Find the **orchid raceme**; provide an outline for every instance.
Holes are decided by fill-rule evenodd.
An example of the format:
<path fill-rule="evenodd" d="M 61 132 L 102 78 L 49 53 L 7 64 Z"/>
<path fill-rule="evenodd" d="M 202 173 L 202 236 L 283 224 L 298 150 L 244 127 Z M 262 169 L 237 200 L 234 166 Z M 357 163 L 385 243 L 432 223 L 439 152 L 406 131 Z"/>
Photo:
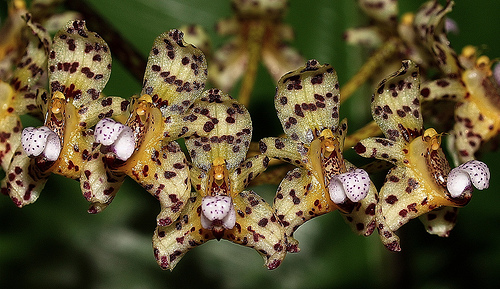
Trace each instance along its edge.
<path fill-rule="evenodd" d="M 236 15 L 229 19 L 220 21 L 216 27 L 220 35 L 235 35 L 235 38 L 215 52 L 213 56 L 213 63 L 209 68 L 209 77 L 215 86 L 229 92 L 239 79 L 244 75 L 239 101 L 245 105 L 249 105 L 249 99 L 255 79 L 259 62 L 262 60 L 276 82 L 283 74 L 300 66 L 305 62 L 295 49 L 285 43 L 293 38 L 293 31 L 290 27 L 282 23 L 283 18 L 288 5 L 288 0 L 260 0 L 254 1 L 232 0 L 232 6 Z"/>
<path fill-rule="evenodd" d="M 429 233 L 447 236 L 454 225 L 456 210 L 448 207 L 460 207 L 466 205 L 471 199 L 472 185 L 481 190 L 488 187 L 490 175 L 486 165 L 478 161 L 469 162 L 451 170 L 441 146 L 441 135 L 431 128 L 424 131 L 420 103 L 419 74 L 417 66 L 411 61 L 404 61 L 400 70 L 381 82 L 372 99 L 372 116 L 387 138 L 370 138 L 360 141 L 355 147 L 356 152 L 363 156 L 384 160 L 394 165 L 387 175 L 384 185 L 380 190 L 376 211 L 377 227 L 383 243 L 391 251 L 400 251 L 399 239 L 394 232 L 410 220 L 419 216 L 423 217 Z M 438 211 L 432 211 L 439 208 L 443 208 Z"/>
<path fill-rule="evenodd" d="M 172 270 L 187 251 L 212 239 L 224 239 L 253 248 L 261 254 L 268 269 L 274 269 L 280 265 L 286 254 L 284 229 L 277 220 L 270 205 L 254 192 L 244 190 L 248 183 L 266 169 L 269 159 L 261 154 L 245 160 L 252 134 L 252 125 L 249 113 L 245 107 L 217 89 L 211 89 L 195 102 L 189 115 L 190 127 L 194 132 L 193 136 L 186 140 L 186 146 L 192 160 L 191 181 L 195 190 L 178 219 L 171 226 L 158 226 L 153 237 L 153 245 L 156 259 L 162 268 Z"/>
<path fill-rule="evenodd" d="M 123 114 L 126 110 L 128 101 L 118 97 L 101 97 L 101 92 L 109 77 L 111 69 L 111 55 L 106 43 L 96 34 L 87 30 L 83 21 L 73 21 L 55 35 L 48 61 L 49 75 L 50 97 L 43 93 L 37 96 L 45 118 L 44 125 L 39 128 L 24 128 L 21 141 L 23 148 L 19 148 L 14 155 L 8 174 L 13 174 L 3 186 L 15 203 L 20 207 L 33 202 L 37 199 L 45 183 L 48 176 L 51 172 L 73 179 L 83 181 L 82 177 L 91 172 L 86 167 L 91 155 L 93 139 L 93 132 L 89 128 L 93 126 L 103 117 Z"/>
<path fill-rule="evenodd" d="M 493 62 L 486 56 L 478 56 L 475 47 L 466 46 L 459 57 L 450 46 L 446 36 L 445 25 L 445 15 L 450 12 L 454 1 L 449 1 L 445 7 L 433 3 L 429 3 L 421 8 L 425 13 L 419 13 L 428 17 L 419 21 L 427 24 L 422 26 L 420 32 L 425 44 L 433 54 L 444 77 L 436 80 L 423 83 L 421 91 L 424 101 L 443 100 L 450 100 L 458 102 L 455 109 L 455 121 L 448 146 L 456 165 L 475 159 L 475 153 L 480 149 L 481 145 L 497 136 L 500 129 L 500 108 L 498 102 L 500 98 L 500 84 L 495 80 L 491 67 Z"/>
<path fill-rule="evenodd" d="M 96 143 L 101 143 L 94 150 L 103 156 L 106 173 L 115 184 L 115 190 L 111 193 L 103 192 L 98 183 L 94 189 L 91 182 L 85 193 L 90 195 L 97 211 L 102 210 L 113 199 L 126 174 L 130 176 L 151 194 L 160 201 L 161 211 L 157 218 L 157 225 L 168 225 L 178 218 L 181 209 L 186 203 L 190 193 L 189 171 L 185 156 L 175 140 L 192 133 L 184 118 L 189 114 L 188 109 L 201 94 L 206 81 L 206 61 L 202 51 L 183 41 L 183 33 L 177 29 L 160 34 L 156 39 L 150 53 L 144 78 L 141 96 L 133 97 L 128 120 L 123 124 L 110 119 L 102 119 L 95 128 Z"/>
<path fill-rule="evenodd" d="M 315 60 L 309 60 L 305 66 L 284 75 L 279 81 L 275 98 L 275 106 L 280 120 L 287 137 L 283 138 L 270 137 L 262 139 L 260 143 L 261 153 L 288 162 L 298 167 L 288 173 L 279 186 L 274 202 L 274 206 L 278 219 L 285 228 L 288 239 L 288 251 L 298 252 L 298 243 L 292 236 L 295 230 L 306 221 L 314 217 L 339 209 L 347 220 L 359 234 L 370 235 L 374 229 L 374 214 L 376 191 L 366 172 L 356 167 L 343 158 L 342 151 L 348 125 L 344 119 L 339 125 L 339 87 L 336 72 L 330 65 L 321 65 Z"/>

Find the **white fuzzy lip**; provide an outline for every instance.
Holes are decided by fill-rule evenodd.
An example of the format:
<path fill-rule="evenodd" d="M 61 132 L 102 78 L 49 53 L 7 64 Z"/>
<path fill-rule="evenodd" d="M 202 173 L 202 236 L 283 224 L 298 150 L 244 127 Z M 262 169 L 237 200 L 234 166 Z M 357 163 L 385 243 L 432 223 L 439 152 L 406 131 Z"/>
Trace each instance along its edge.
<path fill-rule="evenodd" d="M 205 196 L 202 200 L 201 209 L 202 207 L 201 222 L 203 228 L 208 229 L 212 229 L 216 226 L 221 226 L 227 229 L 231 229 L 235 226 L 236 216 L 234 206 L 231 197 L 227 196 Z"/>
<path fill-rule="evenodd" d="M 353 202 L 358 202 L 366 197 L 369 191 L 370 187 L 370 180 L 368 174 L 365 170 L 361 169 L 354 169 L 350 171 L 339 175 L 333 176 L 328 187 L 331 200 L 337 204 L 343 203 L 347 198 Z"/>
<path fill-rule="evenodd" d="M 21 143 L 24 150 L 28 156 L 32 157 L 36 157 L 42 155 L 49 161 L 53 161 L 57 160 L 61 151 L 61 144 L 59 138 L 56 133 L 51 130 L 47 126 L 43 126 L 38 128 L 30 127 L 23 129 L 21 139 Z"/>
<path fill-rule="evenodd" d="M 104 118 L 98 122 L 95 128 L 94 133 L 95 140 L 96 142 L 108 147 L 115 154 L 117 158 L 123 161 L 128 160 L 133 153 L 135 149 L 135 142 L 133 130 L 129 127 L 125 125 L 108 118 Z"/>
<path fill-rule="evenodd" d="M 471 160 L 451 170 L 448 175 L 447 182 L 447 188 L 451 196 L 455 198 L 459 197 L 465 193 L 469 193 L 473 191 L 473 186 L 480 190 L 487 189 L 489 186 L 489 182 L 491 175 L 488 166 L 484 163 L 480 161 L 475 160 Z"/>

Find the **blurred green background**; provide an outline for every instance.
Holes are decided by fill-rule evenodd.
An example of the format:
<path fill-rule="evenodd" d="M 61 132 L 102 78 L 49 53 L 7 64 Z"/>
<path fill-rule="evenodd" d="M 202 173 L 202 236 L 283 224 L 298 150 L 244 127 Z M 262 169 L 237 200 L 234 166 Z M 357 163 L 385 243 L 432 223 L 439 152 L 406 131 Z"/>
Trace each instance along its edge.
<path fill-rule="evenodd" d="M 272 271 L 265 270 L 261 257 L 253 250 L 224 241 L 212 241 L 189 252 L 172 272 L 160 270 L 154 259 L 150 242 L 160 205 L 133 181 L 127 181 L 109 208 L 97 215 L 86 214 L 87 203 L 81 195 L 78 183 L 58 176 L 51 176 L 37 203 L 17 209 L 8 197 L 0 197 L 0 288 L 195 288 L 336 288 L 444 288 L 497 287 L 500 267 L 500 215 L 498 211 L 500 182 L 497 177 L 500 170 L 499 152 L 489 152 L 481 156 L 492 172 L 492 181 L 489 190 L 476 193 L 469 205 L 460 210 L 458 223 L 448 239 L 428 235 L 418 220 L 411 221 L 399 231 L 403 252 L 389 253 L 382 245 L 376 232 L 370 237 L 355 236 L 336 211 L 309 221 L 296 232 L 302 252 L 288 255 L 279 269 Z M 368 54 L 362 48 L 345 45 L 342 35 L 346 28 L 366 24 L 366 19 L 352 0 L 306 1 L 292 0 L 285 21 L 295 29 L 295 40 L 291 43 L 308 59 L 314 58 L 323 63 L 330 63 L 338 71 L 341 87 L 359 68 Z M 143 56 L 147 57 L 155 36 L 167 30 L 191 23 L 203 25 L 211 35 L 213 48 L 229 40 L 216 35 L 214 29 L 217 19 L 231 16 L 230 1 L 88 0 L 88 4 L 117 28 Z M 495 17 L 500 14 L 500 5 L 494 1 L 457 0 L 454 10 L 449 16 L 459 24 L 460 33 L 449 37 L 454 48 L 458 51 L 465 45 L 473 44 L 492 59 L 500 56 L 500 26 Z M 255 139 L 282 133 L 273 106 L 274 84 L 264 68 L 261 66 L 250 109 L 253 116 Z M 364 86 L 341 107 L 341 115 L 348 118 L 351 132 L 370 121 L 369 104 L 371 88 Z M 118 61 L 114 61 L 112 75 L 105 94 L 127 97 L 140 91 L 141 86 Z M 276 187 L 270 184 L 252 188 L 271 203 Z M 415 11 L 424 1 L 401 0 L 400 12 Z M 6 15 L 6 2 L 0 2 L 1 16 Z"/>

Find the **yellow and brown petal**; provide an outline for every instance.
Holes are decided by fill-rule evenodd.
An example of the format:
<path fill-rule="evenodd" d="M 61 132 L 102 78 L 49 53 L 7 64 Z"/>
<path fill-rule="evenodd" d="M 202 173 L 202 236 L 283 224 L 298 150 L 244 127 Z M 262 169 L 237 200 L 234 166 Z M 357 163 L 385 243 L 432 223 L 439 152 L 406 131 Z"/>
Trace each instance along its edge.
<path fill-rule="evenodd" d="M 125 113 L 129 101 L 116 97 L 107 97 L 101 96 L 101 92 L 109 77 L 111 66 L 111 59 L 110 52 L 105 42 L 96 34 L 87 30 L 83 21 L 73 21 L 56 34 L 49 55 L 49 81 L 52 95 L 46 99 L 40 94 L 39 104 L 44 111 L 45 119 L 44 126 L 56 135 L 60 144 L 60 152 L 49 152 L 59 157 L 55 160 L 48 158 L 45 151 L 29 160 L 19 160 L 15 162 L 23 165 L 17 171 L 21 172 L 15 175 L 6 185 L 13 195 L 24 195 L 21 206 L 32 202 L 37 198 L 28 196 L 38 196 L 46 180 L 47 175 L 52 172 L 74 179 L 78 179 L 88 171 L 85 166 L 92 150 L 93 138 L 93 132 L 89 128 L 102 118 Z M 37 135 L 43 132 L 43 128 L 28 130 L 22 146 L 29 147 L 30 136 Z M 21 150 L 19 158 L 29 158 Z"/>
<path fill-rule="evenodd" d="M 260 151 L 265 155 L 288 162 L 299 167 L 288 173 L 279 186 L 273 205 L 278 219 L 285 228 L 288 238 L 287 251 L 298 252 L 298 243 L 292 236 L 294 231 L 306 221 L 339 208 L 358 233 L 370 235 L 374 228 L 375 189 L 364 171 L 363 177 L 359 176 L 354 166 L 345 160 L 342 155 L 343 145 L 347 129 L 346 121 L 339 123 L 339 89 L 336 72 L 330 65 L 321 65 L 315 60 L 309 60 L 305 66 L 284 75 L 278 84 L 275 100 L 277 113 L 287 137 L 283 138 L 265 138 L 260 141 Z M 350 198 L 356 199 L 359 191 L 362 201 L 351 201 Z M 368 193 L 369 197 L 364 198 Z"/>
<path fill-rule="evenodd" d="M 235 226 L 231 229 L 226 229 L 220 234 L 203 227 L 201 222 L 202 206 L 202 196 L 197 192 L 193 192 L 189 202 L 184 208 L 180 217 L 171 226 L 157 226 L 153 238 L 153 245 L 155 258 L 162 269 L 172 269 L 188 251 L 212 239 L 224 239 L 245 246 L 253 248 L 263 257 L 266 267 L 271 270 L 277 268 L 282 262 L 286 254 L 285 238 L 282 226 L 277 221 L 269 204 L 252 191 L 243 191 L 232 197 L 236 214 Z"/>
<path fill-rule="evenodd" d="M 424 83 L 421 88 L 421 94 L 426 101 L 439 100 L 450 100 L 458 102 L 455 108 L 455 121 L 451 134 L 451 140 L 447 143 L 456 165 L 475 159 L 475 154 L 479 149 L 482 143 L 489 141 L 497 135 L 500 128 L 500 110 L 499 106 L 500 92 L 500 86 L 495 80 L 491 68 L 492 63 L 487 56 L 476 57 L 476 49 L 471 47 L 465 47 L 460 57 L 465 69 L 461 71 L 461 78 L 455 78 L 448 77 Z"/>
<path fill-rule="evenodd" d="M 252 127 L 250 116 L 245 107 L 217 89 L 208 90 L 189 110 L 186 121 L 190 121 L 190 137 L 186 139 L 186 146 L 192 160 L 191 181 L 195 189 L 178 219 L 171 226 L 159 225 L 153 238 L 153 245 L 156 259 L 163 269 L 172 269 L 184 254 L 191 249 L 211 239 L 226 239 L 236 243 L 256 249 L 263 257 L 268 269 L 274 269 L 280 265 L 286 253 L 285 236 L 283 228 L 274 215 L 271 206 L 255 193 L 244 189 L 250 181 L 267 168 L 269 160 L 266 156 L 258 155 L 244 161 L 250 143 Z"/>
<path fill-rule="evenodd" d="M 370 138 L 360 141 L 355 148 L 356 152 L 365 157 L 373 157 L 391 162 L 395 165 L 388 173 L 383 187 L 380 189 L 376 212 L 377 226 L 384 245 L 389 249 L 395 251 L 400 251 L 399 239 L 393 232 L 412 219 L 438 208 L 445 206 L 459 207 L 467 204 L 471 197 L 472 187 L 469 174 L 463 177 L 470 180 L 461 184 L 456 177 L 453 181 L 448 178 L 462 168 L 455 168 L 450 173 L 450 167 L 441 147 L 441 136 L 433 128 L 423 131 L 420 104 L 419 74 L 416 65 L 411 61 L 404 61 L 400 70 L 381 82 L 372 99 L 372 113 L 375 120 L 381 128 L 386 138 Z M 451 186 L 458 193 L 449 193 Z"/>

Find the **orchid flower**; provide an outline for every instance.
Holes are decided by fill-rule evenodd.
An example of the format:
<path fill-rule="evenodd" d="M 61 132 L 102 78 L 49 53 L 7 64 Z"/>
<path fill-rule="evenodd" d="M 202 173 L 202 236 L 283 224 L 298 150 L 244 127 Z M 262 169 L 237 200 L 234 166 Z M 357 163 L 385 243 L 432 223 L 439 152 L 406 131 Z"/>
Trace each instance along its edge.
<path fill-rule="evenodd" d="M 25 27 L 23 32 L 28 40 L 28 44 L 22 57 L 17 64 L 9 83 L 0 81 L 0 101 L 2 104 L 0 111 L 0 162 L 2 167 L 5 172 L 9 171 L 13 155 L 21 143 L 21 138 L 22 124 L 19 116 L 28 113 L 35 115 L 41 114 L 37 101 L 37 96 L 46 95 L 45 90 L 39 86 L 40 78 L 46 74 L 46 68 L 48 55 L 48 51 L 51 40 L 47 32 L 39 25 L 32 22 L 32 19 L 28 13 L 25 17 Z"/>
<path fill-rule="evenodd" d="M 96 159 L 104 161 L 106 175 L 116 180 L 116 189 L 108 195 L 100 189 L 98 183 L 95 188 L 90 180 L 84 192 L 89 198 L 97 211 L 103 210 L 114 197 L 125 176 L 128 175 L 160 201 L 161 211 L 157 218 L 157 224 L 167 226 L 177 219 L 188 199 L 190 191 L 189 170 L 185 156 L 178 144 L 174 141 L 190 133 L 185 119 L 188 109 L 199 96 L 204 88 L 207 74 L 205 57 L 201 51 L 183 40 L 183 33 L 177 29 L 160 34 L 155 40 L 148 61 L 140 97 L 133 97 L 130 109 L 130 115 L 124 124 L 108 119 L 103 119 L 96 125 L 95 132 L 96 147 L 95 151 L 102 156 Z"/>
<path fill-rule="evenodd" d="M 186 139 L 186 146 L 192 160 L 191 181 L 195 190 L 177 220 L 169 226 L 158 226 L 153 237 L 154 254 L 161 268 L 172 270 L 187 251 L 212 239 L 224 239 L 253 248 L 261 254 L 268 269 L 274 269 L 280 265 L 286 253 L 284 230 L 273 213 L 271 206 L 253 191 L 246 191 L 245 187 L 267 167 L 269 160 L 266 156 L 260 155 L 244 160 L 251 140 L 252 126 L 250 116 L 246 108 L 216 88 L 205 92 L 201 98 L 195 102 L 186 119 L 194 133 L 190 138 Z"/>
<path fill-rule="evenodd" d="M 214 53 L 213 58 L 213 63 L 209 68 L 209 77 L 213 83 L 224 91 L 230 91 L 241 76 L 245 75 L 240 94 L 240 102 L 247 106 L 250 92 L 253 86 L 258 63 L 262 60 L 276 82 L 283 74 L 300 66 L 304 61 L 295 49 L 284 44 L 293 38 L 292 28 L 282 23 L 288 3 L 288 0 L 260 0 L 254 1 L 232 0 L 232 6 L 236 15 L 232 18 L 220 21 L 217 26 L 217 31 L 222 35 L 237 35 L 232 40 Z"/>
<path fill-rule="evenodd" d="M 424 101 L 441 100 L 451 100 L 457 103 L 454 114 L 455 120 L 451 134 L 451 140 L 447 143 L 456 165 L 475 159 L 475 154 L 480 148 L 481 144 L 494 138 L 500 129 L 500 109 L 497 103 L 500 96 L 500 85 L 495 79 L 491 67 L 493 62 L 486 56 L 477 56 L 475 47 L 466 46 L 459 57 L 450 46 L 446 37 L 445 24 L 445 15 L 452 10 L 453 1 L 449 1 L 444 8 L 436 2 L 430 2 L 423 6 L 421 15 L 428 15 L 418 21 L 422 23 L 420 33 L 422 38 L 436 59 L 442 72 L 446 76 L 436 80 L 423 83 L 420 92 Z"/>
<path fill-rule="evenodd" d="M 370 235 L 374 229 L 374 214 L 376 191 L 366 172 L 356 167 L 343 158 L 342 151 L 348 125 L 344 119 L 339 125 L 339 88 L 336 71 L 329 65 L 321 65 L 315 60 L 309 60 L 305 66 L 284 75 L 278 83 L 275 99 L 275 106 L 280 120 L 287 137 L 281 138 L 271 137 L 262 139 L 260 143 L 261 153 L 273 158 L 281 159 L 298 167 L 290 171 L 279 185 L 273 205 L 280 223 L 284 226 L 288 241 L 288 252 L 298 252 L 298 241 L 292 237 L 295 230 L 306 221 L 314 217 L 339 209 L 345 218 L 359 234 Z"/>
<path fill-rule="evenodd" d="M 429 233 L 447 236 L 455 221 L 456 210 L 448 207 L 462 207 L 471 200 L 472 185 L 481 190 L 488 187 L 490 175 L 488 168 L 484 163 L 477 161 L 469 162 L 451 170 L 448 162 L 441 147 L 441 136 L 432 127 L 424 131 L 420 105 L 421 101 L 418 69 L 413 61 L 403 61 L 401 69 L 382 81 L 372 98 L 372 116 L 387 138 L 368 138 L 361 141 L 355 146 L 355 151 L 362 156 L 384 160 L 394 165 L 387 175 L 385 182 L 380 191 L 376 211 L 377 227 L 383 243 L 391 251 L 400 251 L 399 239 L 394 232 L 411 219 L 421 216 Z M 439 211 L 434 210 L 444 208 Z"/>
<path fill-rule="evenodd" d="M 102 97 L 101 92 L 109 77 L 111 69 L 111 54 L 105 42 L 95 33 L 87 30 L 83 21 L 72 21 L 55 35 L 48 60 L 49 75 L 50 97 L 45 94 L 38 95 L 42 112 L 45 117 L 44 125 L 39 128 L 24 128 L 21 140 L 22 146 L 16 150 L 8 173 L 9 179 L 3 183 L 2 190 L 8 193 L 17 206 L 21 207 L 35 201 L 38 197 L 45 183 L 48 176 L 51 172 L 73 179 L 83 181 L 83 177 L 90 173 L 86 166 L 91 156 L 93 138 L 93 132 L 89 128 L 95 125 L 99 119 L 125 113 L 129 102 L 118 97 Z"/>

